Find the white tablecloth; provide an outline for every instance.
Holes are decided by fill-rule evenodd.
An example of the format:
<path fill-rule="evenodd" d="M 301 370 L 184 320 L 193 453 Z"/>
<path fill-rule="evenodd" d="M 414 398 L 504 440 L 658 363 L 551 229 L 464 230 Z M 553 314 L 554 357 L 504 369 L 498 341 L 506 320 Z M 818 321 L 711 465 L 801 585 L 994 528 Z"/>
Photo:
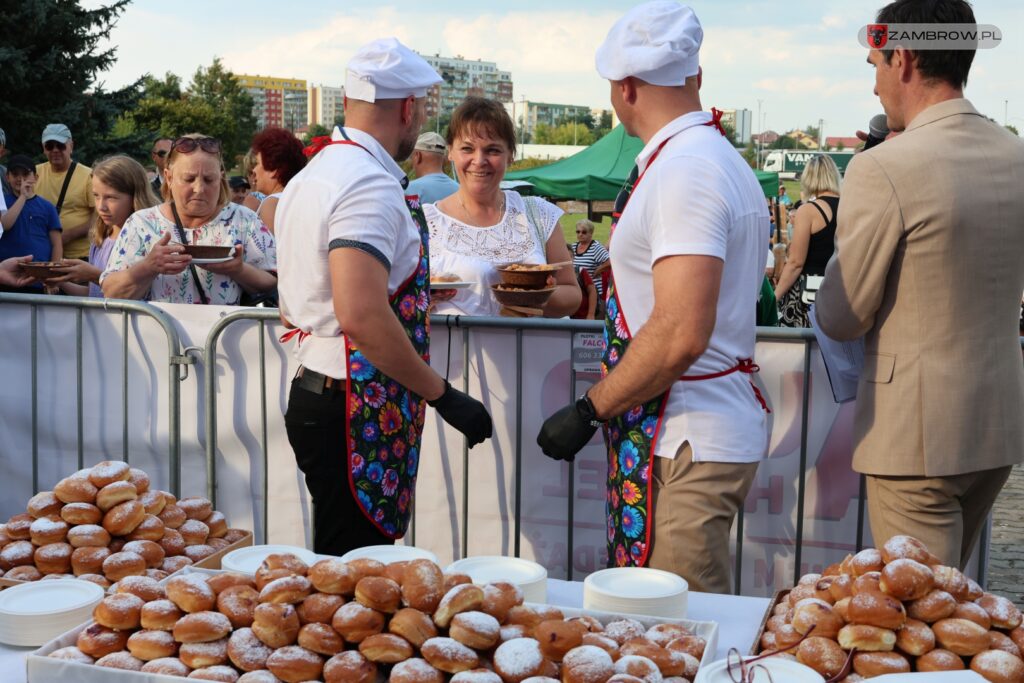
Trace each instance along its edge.
<path fill-rule="evenodd" d="M 730 647 L 735 647 L 743 653 L 749 651 L 763 616 L 769 605 L 769 599 L 698 593 L 690 592 L 688 603 L 688 614 L 679 616 L 698 621 L 713 621 L 719 624 L 718 650 L 715 659 L 724 658 Z M 0 680 L 4 683 L 26 683 L 25 657 L 37 647 L 16 647 L 0 644 Z M 583 583 L 548 579 L 548 604 L 570 607 L 582 607 Z M 56 683 L 49 681 L 33 681 L 30 683 Z"/>

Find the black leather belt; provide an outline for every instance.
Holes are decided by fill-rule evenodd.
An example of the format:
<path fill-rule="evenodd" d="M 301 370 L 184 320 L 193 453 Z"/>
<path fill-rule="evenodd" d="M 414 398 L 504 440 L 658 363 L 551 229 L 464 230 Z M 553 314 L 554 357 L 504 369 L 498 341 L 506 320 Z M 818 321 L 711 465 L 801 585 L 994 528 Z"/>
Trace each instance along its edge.
<path fill-rule="evenodd" d="M 300 367 L 296 375 L 296 380 L 300 388 L 318 394 L 322 394 L 329 391 L 340 391 L 344 390 L 345 383 L 343 379 L 336 379 L 320 373 L 316 372 L 304 367 Z"/>

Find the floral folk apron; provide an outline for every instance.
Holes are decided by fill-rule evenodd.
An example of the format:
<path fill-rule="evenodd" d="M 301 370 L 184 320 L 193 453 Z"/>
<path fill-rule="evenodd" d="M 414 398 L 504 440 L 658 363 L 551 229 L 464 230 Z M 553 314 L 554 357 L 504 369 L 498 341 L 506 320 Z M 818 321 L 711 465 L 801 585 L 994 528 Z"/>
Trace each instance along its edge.
<path fill-rule="evenodd" d="M 607 541 L 610 566 L 645 566 L 649 554 L 654 511 L 650 494 L 650 482 L 656 440 L 661 428 L 669 391 L 633 408 L 620 416 L 609 419 L 605 427 L 609 452 L 606 504 Z M 606 376 L 620 361 L 627 349 L 632 337 L 618 298 L 614 274 L 612 270 L 608 292 L 604 334 L 605 350 L 602 362 L 602 376 Z M 634 168 L 615 202 L 612 226 L 612 235 L 631 195 L 642 181 L 643 173 L 637 177 L 638 168 Z M 680 381 L 696 381 L 716 378 L 736 372 L 753 373 L 758 369 L 751 359 L 741 359 L 735 366 L 715 374 L 681 376 Z M 714 126 L 724 135 L 720 123 L 721 113 L 712 108 L 713 119 L 704 125 Z M 644 171 L 649 170 L 671 137 L 667 138 L 654 152 Z M 751 385 L 763 408 L 768 408 L 755 385 Z M 614 247 L 610 236 L 609 249 Z"/>
<path fill-rule="evenodd" d="M 402 537 L 407 530 L 420 457 L 421 438 L 426 408 L 425 400 L 376 369 L 356 346 L 345 337 L 347 413 L 346 417 L 348 480 L 353 495 L 366 518 L 383 534 L 394 539 Z M 406 196 L 406 202 L 420 233 L 420 246 L 417 267 L 389 299 L 389 303 L 415 350 L 425 362 L 429 362 L 429 293 L 428 228 L 417 196 Z M 314 153 L 330 144 L 349 144 L 367 150 L 356 142 L 346 139 L 327 142 L 314 139 Z"/>

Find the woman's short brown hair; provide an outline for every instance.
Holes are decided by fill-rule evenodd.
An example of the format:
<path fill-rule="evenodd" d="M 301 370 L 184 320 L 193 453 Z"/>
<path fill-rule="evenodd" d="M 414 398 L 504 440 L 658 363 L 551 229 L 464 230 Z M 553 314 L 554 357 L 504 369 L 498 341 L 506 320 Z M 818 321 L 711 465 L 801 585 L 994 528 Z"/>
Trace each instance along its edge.
<path fill-rule="evenodd" d="M 480 97 L 471 96 L 466 98 L 454 111 L 448 127 L 446 141 L 450 149 L 456 138 L 470 134 L 486 134 L 487 136 L 503 140 L 509 148 L 510 155 L 514 158 L 516 149 L 516 141 L 515 128 L 510 116 L 502 104 L 496 101 Z"/>
<path fill-rule="evenodd" d="M 223 158 L 223 153 L 220 152 L 214 155 L 218 159 L 221 174 L 220 189 L 218 200 L 217 213 L 224 209 L 231 200 L 231 192 L 228 183 L 226 170 Z M 173 160 L 180 154 L 173 144 L 171 149 L 167 156 L 165 164 L 165 169 L 169 172 L 173 164 Z M 161 194 L 164 199 L 170 201 L 171 197 L 170 187 L 169 183 L 164 182 L 161 186 Z M 211 137 L 204 134 L 198 133 L 191 133 L 181 136 L 181 138 L 204 139 Z M 200 149 L 195 150 L 205 153 L 209 153 Z"/>

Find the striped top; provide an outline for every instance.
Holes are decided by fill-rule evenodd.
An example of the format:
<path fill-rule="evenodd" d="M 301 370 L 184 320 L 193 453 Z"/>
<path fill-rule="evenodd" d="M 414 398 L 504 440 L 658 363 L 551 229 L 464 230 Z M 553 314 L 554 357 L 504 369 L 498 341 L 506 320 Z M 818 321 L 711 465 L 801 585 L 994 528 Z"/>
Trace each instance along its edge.
<path fill-rule="evenodd" d="M 603 296 L 603 284 L 600 278 L 596 272 L 597 267 L 606 262 L 609 258 L 609 254 L 605 247 L 595 240 L 592 240 L 585 251 L 581 254 L 577 253 L 577 246 L 579 242 L 574 243 L 570 246 L 573 257 L 573 263 L 576 268 L 585 267 L 592 277 L 599 296 Z"/>

